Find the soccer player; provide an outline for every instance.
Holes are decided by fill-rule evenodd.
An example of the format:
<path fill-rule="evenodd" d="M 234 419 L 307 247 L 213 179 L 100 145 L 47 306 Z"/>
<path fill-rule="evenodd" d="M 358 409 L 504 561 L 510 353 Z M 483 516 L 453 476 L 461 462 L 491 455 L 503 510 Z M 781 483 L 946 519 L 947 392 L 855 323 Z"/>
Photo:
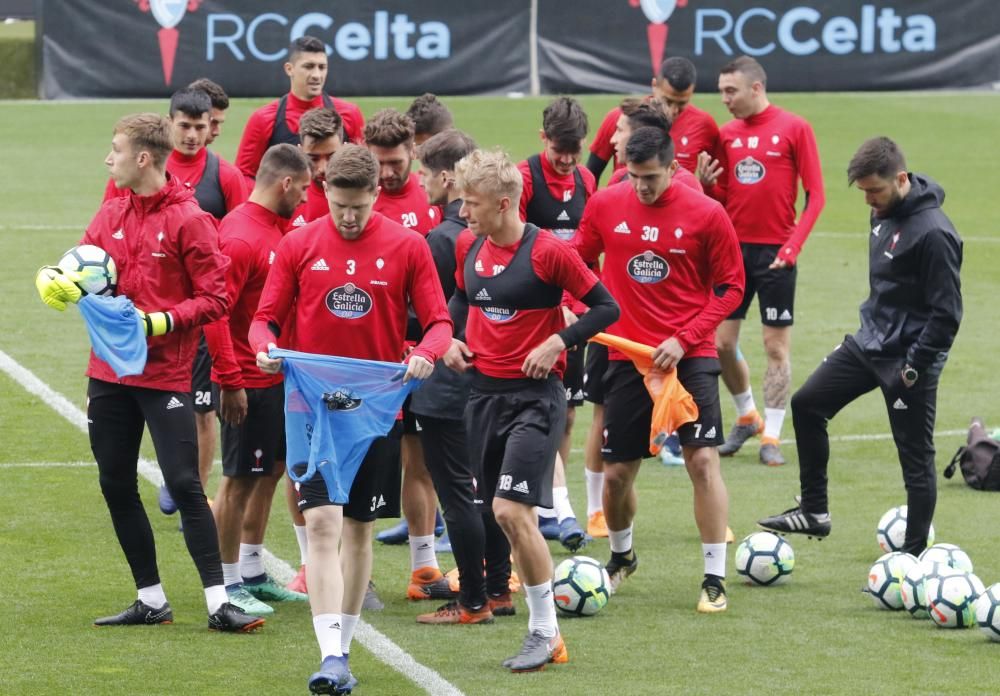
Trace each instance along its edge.
<path fill-rule="evenodd" d="M 864 141 L 847 167 L 848 181 L 863 193 L 869 209 L 869 297 L 860 305 L 860 328 L 829 354 L 795 394 L 790 402 L 800 466 L 801 502 L 796 508 L 758 522 L 766 530 L 826 537 L 831 530 L 827 490 L 827 469 L 829 457 L 828 421 L 853 400 L 877 388 L 881 390 L 897 450 L 907 494 L 908 514 L 903 552 L 918 555 L 926 546 L 936 503 L 935 449 L 933 440 L 938 382 L 961 321 L 963 310 L 960 273 L 964 245 L 941 207 L 945 196 L 941 187 L 927 175 L 908 173 L 904 155 L 895 142 L 883 136 Z"/>
<path fill-rule="evenodd" d="M 621 114 L 616 125 L 616 129 L 611 139 L 615 152 L 616 161 L 624 162 L 627 143 L 632 131 L 642 127 L 654 127 L 668 133 L 672 132 L 671 122 L 665 109 L 658 98 L 643 100 L 630 98 L 623 101 L 620 106 Z M 675 183 L 687 186 L 699 192 L 703 192 L 703 186 L 697 177 L 685 167 L 678 167 L 671 180 Z M 607 185 L 611 186 L 628 178 L 628 168 L 622 165 L 611 176 Z"/>
<path fill-rule="evenodd" d="M 726 610 L 725 576 L 728 499 L 716 448 L 723 438 L 717 379 L 719 369 L 714 340 L 715 327 L 739 304 L 743 286 L 743 274 L 735 232 L 721 204 L 686 187 L 671 184 L 678 166 L 673 156 L 671 138 L 660 128 L 643 127 L 631 133 L 625 153 L 630 180 L 598 192 L 588 204 L 575 243 L 584 261 L 593 262 L 603 252 L 602 278 L 622 308 L 621 318 L 609 332 L 654 347 L 654 364 L 662 370 L 676 369 L 679 382 L 692 394 L 699 410 L 698 420 L 678 428 L 686 467 L 693 485 L 695 520 L 701 536 L 705 575 L 697 608 L 701 613 Z M 637 508 L 634 484 L 642 459 L 649 456 L 649 436 L 653 405 L 640 374 L 631 361 L 617 351 L 609 349 L 609 364 L 604 379 L 604 510 L 608 523 L 611 557 L 606 567 L 615 591 L 639 563 L 633 547 L 633 521 Z"/>
<path fill-rule="evenodd" d="M 325 180 L 326 165 L 333 154 L 343 143 L 343 124 L 337 110 L 321 107 L 306 112 L 300 120 L 300 142 L 299 146 L 310 162 L 312 174 L 312 181 L 308 192 L 307 201 L 293 212 L 289 229 L 303 226 L 329 213 L 329 209 L 323 185 Z"/>
<path fill-rule="evenodd" d="M 200 78 L 189 84 L 187 88 L 203 91 L 211 98 L 211 110 L 209 134 L 205 145 L 211 145 L 221 134 L 221 129 L 226 119 L 226 112 L 230 105 L 229 97 L 221 85 L 208 78 Z"/>
<path fill-rule="evenodd" d="M 280 244 L 249 333 L 261 369 L 274 375 L 281 367 L 281 361 L 269 358 L 266 351 L 281 337 L 287 348 L 305 352 L 395 362 L 403 356 L 408 305 L 412 304 L 424 335 L 408 356 L 405 378 L 425 379 L 432 373 L 434 362 L 449 345 L 452 326 L 428 246 L 421 237 L 374 211 L 379 169 L 374 156 L 364 147 L 344 144 L 329 161 L 325 180 L 331 213 L 287 235 Z M 310 688 L 316 693 L 336 693 L 322 689 L 343 688 L 351 679 L 347 657 L 366 591 L 372 564 L 372 532 L 379 498 L 398 498 L 380 487 L 382 470 L 399 467 L 399 424 L 388 435 L 373 442 L 351 486 L 349 501 L 343 506 L 332 504 L 321 475 L 297 486 L 299 507 L 305 516 L 308 538 L 307 580 L 315 630 L 322 655 L 321 669 L 310 678 Z M 337 297 L 350 296 L 351 311 L 340 310 Z"/>
<path fill-rule="evenodd" d="M 286 229 L 289 217 L 304 199 L 311 180 L 309 163 L 299 149 L 285 143 L 270 148 L 263 159 L 249 201 L 225 217 L 219 230 L 221 252 L 231 260 L 225 276 L 230 308 L 228 315 L 204 328 L 213 363 L 212 380 L 219 397 L 219 413 L 222 424 L 223 477 L 212 509 L 218 526 L 224 581 L 231 602 L 253 615 L 271 614 L 274 610 L 259 599 L 305 600 L 307 596 L 277 587 L 260 566 L 264 526 L 257 521 L 258 537 L 240 540 L 247 517 L 267 519 L 274 490 L 283 472 L 285 459 L 284 394 L 281 376 L 264 374 L 256 367 L 256 357 L 248 342 L 248 330 L 278 245 Z M 257 564 L 241 563 L 241 549 Z"/>
<path fill-rule="evenodd" d="M 465 411 L 470 456 L 484 503 L 491 505 L 497 521 L 509 540 L 525 590 L 529 611 L 529 630 L 519 653 L 502 663 L 514 672 L 537 671 L 551 662 L 567 663 L 568 654 L 557 624 L 552 593 L 552 558 L 537 525 L 534 506 L 551 507 L 553 464 L 564 430 L 566 400 L 560 377 L 565 368 L 565 349 L 579 345 L 614 321 L 619 313 L 614 300 L 572 249 L 552 235 L 520 220 L 516 201 L 520 201 L 522 175 L 503 152 L 474 152 L 456 164 L 456 179 L 463 201 L 460 213 L 472 233 L 460 236 L 457 249 L 456 291 L 450 303 L 458 327 L 465 327 L 465 341 L 453 340 L 444 362 L 458 371 L 474 368 L 471 393 Z M 575 323 L 567 327 L 561 308 L 564 290 L 591 308 Z"/>
<path fill-rule="evenodd" d="M 415 155 L 414 143 L 415 131 L 413 121 L 407 116 L 391 108 L 376 112 L 364 129 L 364 141 L 379 163 L 379 193 L 374 209 L 396 222 L 425 235 L 439 222 L 436 209 L 428 205 L 426 193 L 421 188 L 417 177 L 411 176 L 412 163 Z"/>
<path fill-rule="evenodd" d="M 416 146 L 420 146 L 430 138 L 437 134 L 453 127 L 453 116 L 446 106 L 440 102 L 434 94 L 426 93 L 414 99 L 406 113 L 414 123 L 414 141 Z"/>
<path fill-rule="evenodd" d="M 784 464 L 779 442 L 791 380 L 790 350 L 798 256 L 825 203 L 822 175 L 814 132 L 807 120 L 770 104 L 766 91 L 766 75 L 759 62 L 744 55 L 723 66 L 718 80 L 723 103 L 735 118 L 721 128 L 718 163 L 712 162 L 708 153 L 702 153 L 700 175 L 708 193 L 723 202 L 740 239 L 747 286 L 742 303 L 720 327 L 716 335 L 724 381 L 738 410 L 738 419 L 719 451 L 722 456 L 733 456 L 750 437 L 762 433 L 759 462 L 772 467 Z M 764 380 L 765 415 L 762 420 L 753 398 L 748 365 L 737 346 L 741 327 L 755 294 L 758 300 L 767 365 Z M 795 207 L 800 179 L 805 193 L 805 204 L 797 223 Z"/>
<path fill-rule="evenodd" d="M 101 486 L 119 542 L 138 588 L 138 599 L 119 614 L 94 620 L 96 626 L 170 624 L 174 618 L 158 574 L 153 534 L 138 491 L 137 464 L 144 429 L 148 426 L 167 488 L 179 508 L 184 524 L 184 539 L 204 586 L 211 630 L 247 632 L 264 625 L 262 619 L 248 616 L 229 602 L 223 582 L 216 528 L 198 476 L 198 455 L 190 385 L 191 367 L 201 325 L 221 317 L 227 308 L 224 275 L 227 259 L 220 253 L 214 220 L 196 204 L 192 193 L 176 179 L 168 177 L 164 166 L 173 149 L 172 125 L 165 117 L 147 113 L 122 117 L 114 127 L 111 151 L 105 161 L 116 186 L 127 190 L 127 195 L 105 201 L 87 228 L 80 243 L 100 246 L 117 262 L 118 292 L 135 303 L 148 340 L 148 354 L 143 374 L 119 379 L 108 364 L 92 353 L 88 367 L 87 413 L 91 446 L 96 460 Z M 42 267 L 35 282 L 44 299 L 53 294 L 62 302 L 79 300 L 81 292 L 53 267 Z"/>
<path fill-rule="evenodd" d="M 552 232 L 559 239 L 571 244 L 587 200 L 596 191 L 596 181 L 590 171 L 578 163 L 588 128 L 587 116 L 580 104 L 571 97 L 558 97 L 545 108 L 540 136 L 544 150 L 517 164 L 522 176 L 522 190 L 518 209 L 522 220 Z M 567 352 L 567 364 L 563 379 L 567 404 L 566 425 L 553 475 L 553 510 L 538 508 L 539 522 L 545 537 L 557 539 L 569 550 L 574 552 L 593 540 L 578 523 L 570 501 L 565 468 L 569 458 L 576 407 L 583 404 L 584 351 L 582 347 Z M 567 307 L 577 316 L 588 310 L 586 305 L 567 296 Z M 595 501 L 588 501 L 588 507 L 595 505 Z"/>
<path fill-rule="evenodd" d="M 350 102 L 329 96 L 324 91 L 328 68 L 326 47 L 322 40 L 311 36 L 302 36 L 292 42 L 288 50 L 288 61 L 283 65 L 290 82 L 289 93 L 254 112 L 248 120 L 238 150 L 236 165 L 249 179 L 254 177 L 263 154 L 270 146 L 281 143 L 299 144 L 299 119 L 307 110 L 321 106 L 335 109 L 342 119 L 345 139 L 359 144 L 363 140 L 364 118 L 358 106 Z"/>

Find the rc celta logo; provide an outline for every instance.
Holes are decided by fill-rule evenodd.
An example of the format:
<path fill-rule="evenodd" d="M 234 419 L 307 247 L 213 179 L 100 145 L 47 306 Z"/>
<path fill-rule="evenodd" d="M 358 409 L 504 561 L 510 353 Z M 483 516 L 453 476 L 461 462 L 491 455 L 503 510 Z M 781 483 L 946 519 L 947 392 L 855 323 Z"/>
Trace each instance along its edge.
<path fill-rule="evenodd" d="M 647 28 L 647 38 L 653 75 L 657 74 L 662 63 L 668 36 L 669 28 L 667 22 L 677 7 L 686 7 L 688 0 L 629 0 L 629 4 L 633 7 L 640 7 L 643 13 L 650 22 Z"/>
<path fill-rule="evenodd" d="M 165 85 L 170 85 L 179 39 L 179 32 L 177 26 L 188 11 L 194 12 L 203 0 L 134 0 L 141 11 L 151 13 L 161 28 L 157 33 Z"/>

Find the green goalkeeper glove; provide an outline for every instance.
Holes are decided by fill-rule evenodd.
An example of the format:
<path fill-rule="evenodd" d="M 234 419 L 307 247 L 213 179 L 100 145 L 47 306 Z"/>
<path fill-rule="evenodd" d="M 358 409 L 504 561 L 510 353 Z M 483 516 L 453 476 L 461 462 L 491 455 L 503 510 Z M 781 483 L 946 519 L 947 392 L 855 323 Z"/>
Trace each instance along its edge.
<path fill-rule="evenodd" d="M 173 330 L 173 322 L 169 312 L 154 312 L 146 313 L 137 309 L 141 322 L 142 322 L 145 334 L 147 337 L 163 335 Z"/>
<path fill-rule="evenodd" d="M 72 271 L 66 271 L 56 266 L 42 266 L 36 274 L 35 285 L 41 299 L 45 304 L 59 311 L 64 311 L 68 302 L 77 303 L 82 296 L 82 292 L 76 281 L 80 281 L 80 275 Z"/>

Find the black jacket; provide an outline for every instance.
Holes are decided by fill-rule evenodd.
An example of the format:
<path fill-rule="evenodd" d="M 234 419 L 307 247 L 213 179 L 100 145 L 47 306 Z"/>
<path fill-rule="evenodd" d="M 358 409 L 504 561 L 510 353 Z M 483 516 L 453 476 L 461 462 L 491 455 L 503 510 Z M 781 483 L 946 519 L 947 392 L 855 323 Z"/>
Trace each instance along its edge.
<path fill-rule="evenodd" d="M 859 347 L 870 357 L 901 359 L 919 371 L 943 365 L 958 330 L 962 315 L 960 272 L 962 257 L 962 242 L 952 224 L 941 208 L 945 195 L 939 184 L 924 175 L 910 174 L 911 189 L 901 202 L 883 217 L 872 216 L 870 241 L 870 295 L 860 308 L 861 327 L 854 337 Z"/>

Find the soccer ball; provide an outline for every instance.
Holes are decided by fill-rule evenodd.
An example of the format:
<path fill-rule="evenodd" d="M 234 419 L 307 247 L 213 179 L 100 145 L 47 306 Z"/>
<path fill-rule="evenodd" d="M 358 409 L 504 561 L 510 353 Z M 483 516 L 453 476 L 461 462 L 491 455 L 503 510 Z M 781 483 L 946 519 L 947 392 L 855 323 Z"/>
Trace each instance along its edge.
<path fill-rule="evenodd" d="M 910 566 L 900 583 L 900 594 L 903 606 L 914 618 L 922 619 L 929 618 L 927 611 L 924 589 L 924 583 L 925 571 L 928 567 L 919 562 Z"/>
<path fill-rule="evenodd" d="M 77 284 L 84 293 L 99 295 L 114 295 L 117 283 L 117 271 L 115 263 L 109 254 L 97 246 L 84 244 L 70 249 L 62 256 L 57 265 L 64 271 L 71 271 L 79 273 L 81 277 Z"/>
<path fill-rule="evenodd" d="M 945 543 L 937 543 L 925 550 L 920 554 L 919 559 L 922 561 L 943 563 L 956 569 L 964 571 L 969 573 L 973 572 L 973 564 L 969 556 L 959 547 L 953 544 Z"/>
<path fill-rule="evenodd" d="M 876 531 L 876 540 L 883 553 L 895 551 L 901 551 L 905 540 L 908 508 L 906 504 L 889 509 L 879 520 Z M 928 546 L 934 544 L 935 532 L 932 523 L 928 535 Z"/>
<path fill-rule="evenodd" d="M 566 614 L 577 616 L 591 616 L 597 613 L 608 603 L 610 595 L 610 579 L 604 566 L 595 559 L 584 556 L 575 556 L 561 562 L 555 569 L 553 581 L 553 596 L 556 607 Z"/>
<path fill-rule="evenodd" d="M 974 623 L 974 606 L 977 596 L 977 590 L 969 573 L 937 563 L 930 574 L 925 576 L 925 595 L 927 603 L 927 610 L 932 620 L 939 626 L 947 628 L 968 628 Z"/>
<path fill-rule="evenodd" d="M 911 555 L 900 552 L 890 552 L 879 558 L 869 571 L 867 590 L 878 608 L 896 610 L 904 608 L 901 592 L 902 581 L 908 571 L 918 564 L 917 559 Z"/>
<path fill-rule="evenodd" d="M 749 535 L 740 542 L 735 553 L 735 566 L 738 574 L 747 578 L 750 583 L 764 586 L 784 583 L 794 569 L 794 551 L 787 541 L 773 533 L 760 531 Z"/>
<path fill-rule="evenodd" d="M 990 640 L 1000 642 L 1000 583 L 996 583 L 985 590 L 975 602 L 975 615 L 976 621 L 981 630 Z"/>

